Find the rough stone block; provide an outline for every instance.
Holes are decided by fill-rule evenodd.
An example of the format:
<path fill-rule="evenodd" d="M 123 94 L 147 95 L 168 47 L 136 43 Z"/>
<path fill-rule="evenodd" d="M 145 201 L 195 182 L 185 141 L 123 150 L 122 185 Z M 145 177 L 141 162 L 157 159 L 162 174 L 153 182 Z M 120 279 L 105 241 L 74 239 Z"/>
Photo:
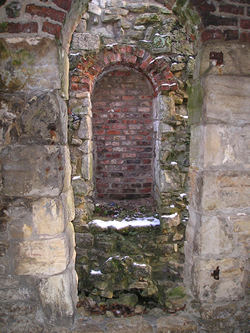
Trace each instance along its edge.
<path fill-rule="evenodd" d="M 61 195 L 62 202 L 63 204 L 64 214 L 66 221 L 73 221 L 75 217 L 75 211 L 74 198 L 74 194 L 72 188 L 72 186 L 70 189 L 65 192 L 64 191 Z"/>
<path fill-rule="evenodd" d="M 203 257 L 205 256 L 209 257 L 213 256 L 228 255 L 232 253 L 234 249 L 234 240 L 231 234 L 231 226 L 228 222 L 226 218 L 214 216 L 209 217 L 203 216 L 202 218 L 201 227 L 199 231 L 200 237 L 200 253 Z"/>
<path fill-rule="evenodd" d="M 0 105 L 3 130 L 2 137 L 0 140 L 4 145 L 17 142 L 23 144 L 27 143 L 50 144 L 66 144 L 67 140 L 67 112 L 65 102 L 56 94 L 47 92 L 46 94 L 41 94 L 24 95 L 26 94 L 12 95 L 6 94 L 1 96 L 1 101 Z"/>
<path fill-rule="evenodd" d="M 37 235 L 54 235 L 62 233 L 65 227 L 65 221 L 63 207 L 62 202 L 58 200 L 47 198 L 43 198 L 38 200 L 33 203 L 32 212 L 32 218 Z"/>
<path fill-rule="evenodd" d="M 238 300 L 244 297 L 245 291 L 245 274 L 247 273 L 244 268 L 246 263 L 240 258 L 226 258 L 224 259 L 197 259 L 194 266 L 194 274 L 195 278 L 193 281 L 193 285 L 197 293 L 199 299 L 204 302 L 224 302 L 222 301 L 230 302 Z M 218 266 L 220 270 L 219 275 L 219 280 L 214 279 L 211 275 Z"/>
<path fill-rule="evenodd" d="M 23 91 L 28 90 L 35 90 L 40 91 L 44 89 L 52 90 L 56 89 L 60 89 L 60 81 L 57 46 L 56 41 L 48 38 L 35 37 L 21 38 L 23 37 L 14 38 L 16 37 L 11 37 L 0 41 L 1 47 L 4 51 L 0 69 L 1 82 L 3 83 L 2 90 L 6 91 L 21 90 Z"/>
<path fill-rule="evenodd" d="M 35 197 L 48 196 L 55 196 L 59 195 L 63 188 L 65 179 L 69 185 L 70 181 L 70 174 L 66 178 L 65 167 L 66 160 L 69 170 L 69 157 L 64 147 L 56 146 L 45 146 L 31 145 L 27 146 L 23 145 L 7 146 L 2 152 L 2 166 L 3 188 L 3 193 L 8 196 L 31 196 Z"/>
<path fill-rule="evenodd" d="M 238 169 L 239 167 L 248 168 L 250 167 L 250 126 L 245 126 L 240 128 L 240 134 L 239 131 L 239 127 L 232 126 L 212 125 L 206 125 L 204 128 L 204 168 L 213 167 L 229 167 L 232 169 Z"/>
<path fill-rule="evenodd" d="M 60 273 L 65 270 L 69 261 L 69 246 L 65 234 L 60 237 L 51 239 L 47 239 L 30 241 L 25 241 L 18 243 L 14 244 L 15 261 L 14 265 L 16 274 L 19 275 L 49 275 L 56 274 Z"/>
<path fill-rule="evenodd" d="M 72 324 L 74 314 L 77 300 L 77 277 L 75 272 L 70 266 L 64 273 L 46 278 L 42 279 L 40 283 L 39 288 L 40 298 L 42 303 L 43 309 L 48 318 L 51 323 L 58 323 L 66 325 L 66 326 Z"/>
<path fill-rule="evenodd" d="M 191 126 L 191 131 L 190 150 L 190 165 L 195 168 L 196 167 L 202 167 L 204 162 L 204 147 L 201 143 L 204 136 L 204 126 L 202 125 L 195 125 Z"/>
<path fill-rule="evenodd" d="M 241 74 L 246 75 L 250 74 L 250 61 L 249 56 L 250 48 L 249 44 L 237 43 L 235 41 L 231 42 L 230 41 L 224 42 L 220 41 L 216 42 L 214 39 L 212 42 L 206 43 L 203 48 L 202 53 L 200 64 L 200 73 L 204 73 L 209 66 L 209 55 L 211 51 L 216 52 L 223 52 L 223 57 L 224 63 L 222 68 L 217 66 L 213 69 L 213 73 L 228 75 L 237 75 Z"/>
<path fill-rule="evenodd" d="M 100 40 L 99 35 L 95 35 L 88 33 L 74 33 L 73 35 L 72 44 L 72 48 L 78 50 L 98 50 L 100 46 Z"/>
<path fill-rule="evenodd" d="M 227 172 L 208 172 L 204 173 L 203 178 L 203 185 L 201 203 L 202 207 L 205 211 L 218 210 L 222 210 L 228 208 L 240 208 L 248 207 L 249 205 L 250 189 L 249 191 L 250 179 L 249 173 L 244 171 L 240 172 L 235 172 L 229 171 Z"/>
<path fill-rule="evenodd" d="M 92 125 L 91 118 L 88 116 L 86 116 L 81 119 L 81 121 L 80 126 L 78 131 L 78 135 L 80 139 L 92 139 Z"/>
<path fill-rule="evenodd" d="M 121 332 L 122 333 L 129 333 L 133 332 L 142 333 L 153 333 L 153 327 L 146 320 L 141 317 L 135 318 L 137 317 L 131 317 L 127 319 L 120 318 L 122 319 L 114 319 L 106 325 L 107 331 L 110 333 L 117 333 L 117 331 Z"/>
<path fill-rule="evenodd" d="M 226 123 L 237 124 L 238 126 L 242 124 L 249 123 L 249 116 L 250 94 L 250 78 L 245 76 L 231 76 L 211 75 L 206 78 L 204 84 L 204 90 L 206 93 L 204 99 L 204 105 L 206 116 L 209 121 L 216 121 Z"/>
<path fill-rule="evenodd" d="M 92 180 L 93 174 L 93 155 L 91 154 L 85 154 L 87 155 L 83 155 L 82 160 L 82 166 L 81 170 L 82 176 L 85 180 Z"/>
<path fill-rule="evenodd" d="M 198 328 L 196 323 L 189 318 L 188 316 L 182 315 L 178 315 L 173 317 L 169 316 L 160 317 L 157 321 L 157 333 L 167 333 L 172 332 L 185 333 L 198 332 Z"/>

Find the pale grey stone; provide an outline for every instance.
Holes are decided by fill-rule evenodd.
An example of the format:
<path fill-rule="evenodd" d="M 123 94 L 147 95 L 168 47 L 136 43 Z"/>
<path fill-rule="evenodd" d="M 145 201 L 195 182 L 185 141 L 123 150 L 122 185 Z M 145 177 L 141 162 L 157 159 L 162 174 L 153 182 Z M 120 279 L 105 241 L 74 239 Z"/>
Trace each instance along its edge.
<path fill-rule="evenodd" d="M 45 312 L 51 323 L 58 323 L 63 324 L 67 326 L 72 324 L 76 304 L 77 300 L 77 279 L 75 271 L 69 268 L 61 274 L 42 279 L 39 286 L 40 298 Z"/>
<path fill-rule="evenodd" d="M 95 50 L 99 49 L 100 45 L 100 39 L 98 35 L 91 34 L 86 32 L 87 33 L 74 33 L 73 35 L 72 44 L 72 48 L 78 50 Z"/>

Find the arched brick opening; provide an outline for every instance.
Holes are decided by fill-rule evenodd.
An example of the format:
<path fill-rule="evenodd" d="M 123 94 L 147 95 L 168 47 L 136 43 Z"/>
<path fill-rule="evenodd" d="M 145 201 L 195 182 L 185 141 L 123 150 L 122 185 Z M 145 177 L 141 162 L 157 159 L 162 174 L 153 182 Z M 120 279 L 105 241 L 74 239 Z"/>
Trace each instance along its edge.
<path fill-rule="evenodd" d="M 120 67 L 111 69 L 107 72 L 96 82 L 92 96 L 93 126 L 93 136 L 96 156 L 94 165 L 95 183 L 96 199 L 111 199 L 115 200 L 149 198 L 153 198 L 153 155 L 154 151 L 153 134 L 153 93 L 151 85 L 144 75 L 128 68 Z"/>

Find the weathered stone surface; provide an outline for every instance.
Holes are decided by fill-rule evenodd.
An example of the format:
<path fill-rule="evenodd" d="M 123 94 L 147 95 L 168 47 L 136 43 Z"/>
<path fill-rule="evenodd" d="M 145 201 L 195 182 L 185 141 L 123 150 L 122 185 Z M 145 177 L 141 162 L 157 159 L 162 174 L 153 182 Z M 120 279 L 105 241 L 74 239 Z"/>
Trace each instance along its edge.
<path fill-rule="evenodd" d="M 106 330 L 107 329 L 109 333 L 117 333 L 118 331 L 121 333 L 129 333 L 133 332 L 142 333 L 153 333 L 153 328 L 150 324 L 150 323 L 145 320 L 141 317 L 132 317 L 128 319 L 113 319 L 113 321 L 108 323 L 106 326 Z"/>
<path fill-rule="evenodd" d="M 67 222 L 68 221 L 73 221 L 75 216 L 75 210 L 74 199 L 74 195 L 72 187 L 70 187 L 67 191 L 63 192 L 62 191 L 61 197 L 63 205 L 64 211 L 64 216 Z"/>
<path fill-rule="evenodd" d="M 245 291 L 245 277 L 246 271 L 244 271 L 244 267 L 245 263 L 243 259 L 239 258 L 227 258 L 223 259 L 197 259 L 197 260 L 194 266 L 194 273 L 196 277 L 193 282 L 196 291 L 200 300 L 204 302 L 212 302 L 235 301 L 240 299 L 244 297 Z M 219 280 L 214 279 L 211 275 L 218 266 L 220 270 L 219 276 Z"/>
<path fill-rule="evenodd" d="M 22 145 L 14 145 L 5 148 L 2 152 L 2 164 L 3 186 L 3 194 L 10 196 L 32 196 L 36 197 L 45 196 L 56 196 L 62 191 L 65 174 L 64 171 L 64 167 L 66 160 L 70 157 L 65 154 L 66 152 L 64 147 L 52 146 L 44 146 L 32 145 L 28 146 Z"/>
<path fill-rule="evenodd" d="M 60 272 L 64 271 L 69 261 L 69 245 L 65 235 L 57 238 L 52 239 L 48 239 L 28 241 L 19 242 L 14 245 L 15 261 L 14 265 L 16 274 L 21 275 L 48 275 L 62 273 Z"/>
<path fill-rule="evenodd" d="M 79 131 L 78 129 L 78 134 L 79 138 L 84 139 L 92 139 L 92 125 L 91 118 L 88 116 L 84 116 L 81 121 Z"/>
<path fill-rule="evenodd" d="M 12 205 L 7 208 L 6 213 L 9 219 L 9 232 L 12 239 L 19 239 L 23 240 L 31 238 L 35 230 L 34 230 L 33 226 L 32 213 L 31 204 L 29 201 L 17 200 L 12 202 Z"/>
<path fill-rule="evenodd" d="M 203 177 L 203 189 L 202 200 L 201 204 L 204 210 L 210 211 L 216 209 L 235 208 L 244 207 L 248 207 L 249 203 L 249 182 L 250 178 L 247 172 L 231 172 L 206 172 Z"/>
<path fill-rule="evenodd" d="M 157 321 L 157 333 L 170 333 L 168 332 L 175 333 L 189 333 L 198 332 L 198 328 L 197 325 L 189 316 L 185 315 L 179 315 L 175 316 L 168 316 L 160 317 Z"/>
<path fill-rule="evenodd" d="M 205 126 L 204 131 L 205 131 L 204 136 L 204 167 L 212 167 L 216 166 L 229 167 L 232 169 L 241 167 L 246 168 L 250 168 L 250 144 L 249 146 L 250 138 L 250 126 L 245 126 L 240 128 L 240 136 L 239 133 L 239 127 L 229 126 L 223 126 L 219 125 L 209 125 Z"/>
<path fill-rule="evenodd" d="M 204 100 L 205 108 L 206 115 L 209 121 L 216 121 L 226 123 L 236 123 L 239 125 L 249 123 L 250 84 L 250 79 L 246 76 L 214 75 L 210 75 L 205 79 L 204 86 L 204 91 L 206 91 Z"/>
<path fill-rule="evenodd" d="M 5 40 L 1 39 L 0 41 L 4 56 L 2 60 L 0 71 L 0 78 L 2 89 L 6 91 L 25 90 L 58 89 L 60 89 L 60 81 L 57 51 L 57 46 L 54 40 L 40 38 L 40 37 L 17 38 L 13 37 L 10 37 Z"/>
<path fill-rule="evenodd" d="M 238 43 L 234 41 L 233 42 L 227 41 L 228 42 L 216 41 L 211 42 L 205 44 L 203 48 L 201 53 L 200 70 L 201 74 L 205 72 L 209 66 L 209 55 L 211 51 L 220 53 L 221 51 L 223 54 L 223 67 L 217 66 L 211 71 L 215 74 L 224 74 L 224 79 L 228 75 L 250 75 L 250 60 L 248 56 L 250 48 L 248 43 Z M 239 92 L 243 89 L 239 88 Z"/>
<path fill-rule="evenodd" d="M 68 268 L 64 273 L 46 278 L 42 279 L 39 286 L 39 291 L 43 309 L 48 317 L 50 322 L 54 323 L 58 323 L 66 325 L 66 326 L 72 324 L 76 304 L 77 300 L 77 279 L 75 271 L 71 268 Z"/>
<path fill-rule="evenodd" d="M 203 216 L 202 218 L 201 227 L 199 231 L 200 235 L 200 239 L 201 245 L 200 254 L 203 256 L 211 256 L 228 255 L 232 253 L 234 246 L 233 237 L 231 233 L 231 227 L 225 218 L 214 216 L 209 217 Z"/>
<path fill-rule="evenodd" d="M 95 50 L 99 49 L 100 45 L 100 39 L 98 35 L 94 35 L 86 32 L 87 33 L 75 33 L 73 36 L 72 43 L 72 47 L 73 49 L 84 50 Z"/>
<path fill-rule="evenodd" d="M 32 218 L 37 235 L 51 235 L 51 236 L 62 233 L 65 227 L 65 220 L 63 208 L 61 201 L 47 198 L 43 198 L 38 200 L 33 203 L 32 212 Z"/>
<path fill-rule="evenodd" d="M 86 180 L 92 180 L 93 174 L 93 155 L 91 154 L 84 154 L 82 160 L 82 165 L 81 169 L 82 177 Z"/>

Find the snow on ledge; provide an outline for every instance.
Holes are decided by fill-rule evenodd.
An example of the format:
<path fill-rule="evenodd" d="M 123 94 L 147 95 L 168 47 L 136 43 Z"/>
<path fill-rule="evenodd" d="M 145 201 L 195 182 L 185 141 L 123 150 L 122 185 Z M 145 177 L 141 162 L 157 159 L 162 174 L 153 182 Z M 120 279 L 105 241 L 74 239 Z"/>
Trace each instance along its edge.
<path fill-rule="evenodd" d="M 95 270 L 91 270 L 90 274 L 93 275 L 102 275 L 102 272 L 100 270 L 96 271 Z"/>
<path fill-rule="evenodd" d="M 160 220 L 156 218 L 152 217 L 145 217 L 143 218 L 137 218 L 130 221 L 125 220 L 125 219 L 121 221 L 113 220 L 108 221 L 98 220 L 94 220 L 90 222 L 89 221 L 89 225 L 94 225 L 99 227 L 103 229 L 107 229 L 107 228 L 111 227 L 118 230 L 123 229 L 129 227 L 135 227 L 133 228 L 140 227 L 145 227 L 156 226 L 160 225 Z"/>

